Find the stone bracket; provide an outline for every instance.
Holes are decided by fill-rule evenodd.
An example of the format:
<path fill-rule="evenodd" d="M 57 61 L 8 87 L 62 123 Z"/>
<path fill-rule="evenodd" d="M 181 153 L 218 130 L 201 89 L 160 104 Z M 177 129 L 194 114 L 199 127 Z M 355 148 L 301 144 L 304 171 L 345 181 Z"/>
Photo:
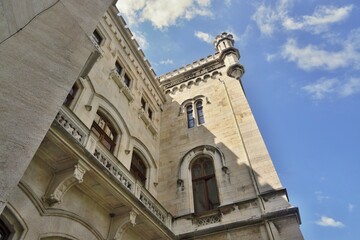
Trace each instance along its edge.
<path fill-rule="evenodd" d="M 45 195 L 42 198 L 42 200 L 51 206 L 58 203 L 61 203 L 64 195 L 71 187 L 78 183 L 82 183 L 84 174 L 90 169 L 85 165 L 79 161 L 75 166 L 55 173 L 52 180 L 49 185 Z"/>

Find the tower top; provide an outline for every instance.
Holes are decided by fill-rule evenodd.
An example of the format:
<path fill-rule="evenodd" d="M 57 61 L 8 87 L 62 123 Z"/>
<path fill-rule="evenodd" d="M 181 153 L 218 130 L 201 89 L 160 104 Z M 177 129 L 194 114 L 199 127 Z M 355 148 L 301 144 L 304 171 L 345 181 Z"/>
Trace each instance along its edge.
<path fill-rule="evenodd" d="M 222 34 L 217 35 L 213 43 L 215 47 L 215 50 L 219 51 L 217 52 L 221 52 L 224 50 L 228 48 L 234 47 L 234 40 L 233 35 L 225 32 L 221 33 Z"/>

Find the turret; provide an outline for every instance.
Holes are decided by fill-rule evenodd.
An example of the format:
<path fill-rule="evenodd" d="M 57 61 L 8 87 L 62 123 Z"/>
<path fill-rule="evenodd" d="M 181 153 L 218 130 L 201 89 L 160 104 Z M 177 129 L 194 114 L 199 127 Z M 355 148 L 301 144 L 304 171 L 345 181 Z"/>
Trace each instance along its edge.
<path fill-rule="evenodd" d="M 224 62 L 227 67 L 227 72 L 228 76 L 238 79 L 240 79 L 244 73 L 245 71 L 243 66 L 239 63 L 240 55 L 239 50 L 234 47 L 234 40 L 232 35 L 225 32 L 221 34 L 217 35 L 214 41 L 215 50 L 216 50 L 221 54 L 219 58 L 222 58 Z"/>

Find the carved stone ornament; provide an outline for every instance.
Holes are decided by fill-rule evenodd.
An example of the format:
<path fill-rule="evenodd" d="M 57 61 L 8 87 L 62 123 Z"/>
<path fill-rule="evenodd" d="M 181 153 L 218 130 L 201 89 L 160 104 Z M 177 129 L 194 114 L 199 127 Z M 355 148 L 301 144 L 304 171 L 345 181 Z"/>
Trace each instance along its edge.
<path fill-rule="evenodd" d="M 61 203 L 64 195 L 71 187 L 78 183 L 82 183 L 83 181 L 83 177 L 86 172 L 88 169 L 86 166 L 79 162 L 80 163 L 76 164 L 73 168 L 66 169 L 55 174 L 49 186 L 48 187 L 47 193 L 42 197 L 43 201 L 47 203 L 51 206 L 58 203 Z"/>
<path fill-rule="evenodd" d="M 133 226 L 137 225 L 136 224 L 136 218 L 138 214 L 133 210 L 132 209 L 129 213 L 129 218 L 130 222 L 132 225 Z"/>

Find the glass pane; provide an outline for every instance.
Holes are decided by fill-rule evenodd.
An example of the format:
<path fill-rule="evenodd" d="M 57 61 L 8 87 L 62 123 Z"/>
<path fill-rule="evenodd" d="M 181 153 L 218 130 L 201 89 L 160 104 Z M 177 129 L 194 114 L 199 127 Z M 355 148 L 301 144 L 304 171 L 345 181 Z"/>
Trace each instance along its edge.
<path fill-rule="evenodd" d="M 101 129 L 104 129 L 105 125 L 105 121 L 102 119 L 100 119 L 98 124 Z"/>
<path fill-rule="evenodd" d="M 193 166 L 192 169 L 192 177 L 196 179 L 196 178 L 201 177 L 202 173 L 201 175 L 201 165 L 197 164 Z"/>
<path fill-rule="evenodd" d="M 214 170 L 213 165 L 211 160 L 206 160 L 204 163 L 204 169 L 206 177 L 208 175 L 210 175 L 214 173 Z"/>
<path fill-rule="evenodd" d="M 104 137 L 101 141 L 104 146 L 109 150 L 111 150 L 111 146 L 112 146 L 110 142 L 108 142 Z"/>
<path fill-rule="evenodd" d="M 219 205 L 218 194 L 215 178 L 214 176 L 213 178 L 211 178 L 206 181 L 206 185 L 207 187 L 208 193 L 209 209 L 213 209 L 217 207 Z"/>
<path fill-rule="evenodd" d="M 193 183 L 193 188 L 194 200 L 195 212 L 199 213 L 204 211 L 208 210 L 206 196 L 205 186 L 204 181 L 196 181 L 194 182 Z"/>

